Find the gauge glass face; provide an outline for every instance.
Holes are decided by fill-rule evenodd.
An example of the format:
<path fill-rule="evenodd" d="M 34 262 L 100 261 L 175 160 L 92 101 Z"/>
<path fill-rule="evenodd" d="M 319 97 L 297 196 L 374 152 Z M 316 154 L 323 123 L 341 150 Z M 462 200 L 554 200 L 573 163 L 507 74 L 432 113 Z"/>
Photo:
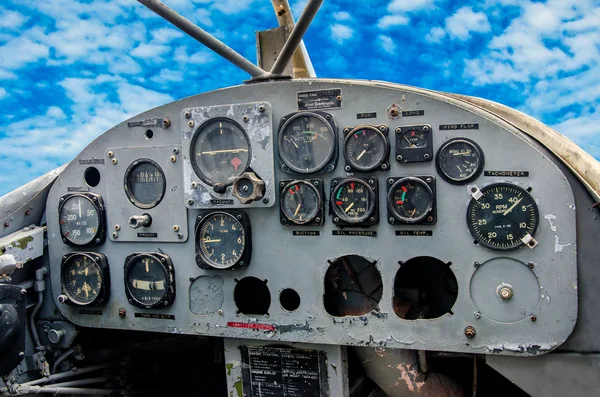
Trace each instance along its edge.
<path fill-rule="evenodd" d="M 336 215 L 344 221 L 348 223 L 358 223 L 362 222 L 368 218 L 374 210 L 375 198 L 373 191 L 366 182 L 353 179 L 342 182 L 334 191 L 332 196 L 333 208 Z"/>
<path fill-rule="evenodd" d="M 428 144 L 427 139 L 425 135 L 422 131 L 414 129 L 416 130 L 408 130 L 402 133 L 399 142 L 400 148 L 405 149 L 414 149 L 425 148 Z"/>
<path fill-rule="evenodd" d="M 384 162 L 388 152 L 388 145 L 387 138 L 378 130 L 370 128 L 364 128 L 352 131 L 346 136 L 344 143 L 344 155 L 347 162 L 354 168 L 361 171 L 369 171 L 378 167 Z"/>
<path fill-rule="evenodd" d="M 159 304 L 167 294 L 170 283 L 168 272 L 165 267 L 158 258 L 150 255 L 139 255 L 132 260 L 128 267 L 126 277 L 126 281 L 128 289 L 131 295 L 138 303 L 150 306 Z"/>
<path fill-rule="evenodd" d="M 296 224 L 304 224 L 313 220 L 319 212 L 321 205 L 321 198 L 317 189 L 310 183 L 302 181 L 295 181 L 286 186 L 282 194 L 281 204 L 283 212 L 288 220 Z"/>
<path fill-rule="evenodd" d="M 166 187 L 166 182 L 164 174 L 159 165 L 152 160 L 144 159 L 137 161 L 130 165 L 125 176 L 125 191 L 128 197 L 133 204 L 140 208 L 152 208 L 159 204 L 164 196 Z"/>
<path fill-rule="evenodd" d="M 465 183 L 473 180 L 477 178 L 483 168 L 483 154 L 480 148 L 472 141 L 462 138 L 457 138 L 448 142 L 439 150 L 436 160 L 436 164 L 440 173 L 447 181 L 455 183 Z"/>
<path fill-rule="evenodd" d="M 247 135 L 239 125 L 231 120 L 222 118 L 210 120 L 199 128 L 192 139 L 190 157 L 193 169 L 197 175 L 207 183 L 213 185 L 217 183 L 221 184 L 230 185 L 234 179 L 244 173 L 249 164 L 251 156 L 250 144 Z"/>
<path fill-rule="evenodd" d="M 245 248 L 245 232 L 243 226 L 233 215 L 223 212 L 219 212 L 210 215 L 203 221 L 199 232 L 201 256 L 207 263 L 213 267 L 221 269 L 229 268 L 237 264 L 244 252 Z"/>
<path fill-rule="evenodd" d="M 93 204 L 92 200 L 85 196 L 81 195 L 75 195 L 66 199 L 61 208 L 59 216 L 60 227 L 63 237 L 75 245 L 85 245 L 91 243 L 96 237 L 99 231 L 100 225 L 100 216 L 96 206 Z"/>
<path fill-rule="evenodd" d="M 431 188 L 424 182 L 416 178 L 402 178 L 394 183 L 388 194 L 388 202 L 395 217 L 400 220 L 407 223 L 416 223 L 424 219 L 432 209 L 434 196 Z"/>
<path fill-rule="evenodd" d="M 310 173 L 318 171 L 326 165 L 331 159 L 335 151 L 335 135 L 329 123 L 321 116 L 314 114 L 300 114 L 293 117 L 283 126 L 279 136 L 279 151 L 282 161 L 295 172 L 304 173 Z"/>
<path fill-rule="evenodd" d="M 63 285 L 72 301 L 77 304 L 84 305 L 91 304 L 97 299 L 101 292 L 103 284 L 102 272 L 99 264 L 87 255 L 79 254 L 70 257 L 62 268 L 63 276 Z"/>
<path fill-rule="evenodd" d="M 514 249 L 524 244 L 522 240 L 526 235 L 533 236 L 537 228 L 539 220 L 539 214 L 537 206 L 531 195 L 525 190 L 515 185 L 503 183 L 489 185 L 481 190 L 483 196 L 478 200 L 472 199 L 469 204 L 467 212 L 467 218 L 469 229 L 478 242 L 491 249 L 504 250 Z"/>

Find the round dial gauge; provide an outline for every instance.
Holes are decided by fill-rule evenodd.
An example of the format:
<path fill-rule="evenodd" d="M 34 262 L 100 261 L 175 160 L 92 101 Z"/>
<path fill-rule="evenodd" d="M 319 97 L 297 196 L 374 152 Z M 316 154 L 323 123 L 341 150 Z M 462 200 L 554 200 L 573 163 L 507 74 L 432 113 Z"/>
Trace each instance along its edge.
<path fill-rule="evenodd" d="M 73 245 L 78 246 L 93 245 L 101 242 L 102 217 L 100 208 L 97 204 L 100 200 L 99 196 L 93 195 L 76 194 L 61 198 L 61 203 L 59 207 L 59 217 L 60 231 L 64 242 Z"/>
<path fill-rule="evenodd" d="M 135 254 L 127 258 L 125 266 L 125 285 L 128 297 L 131 303 L 137 306 L 148 308 L 170 305 L 174 297 L 174 279 L 173 268 L 170 259 L 164 255 L 154 254 Z"/>
<path fill-rule="evenodd" d="M 432 210 L 434 198 L 433 191 L 425 182 L 418 178 L 410 177 L 400 179 L 393 184 L 388 193 L 388 205 L 393 215 L 399 220 L 406 223 L 417 223 L 425 219 L 428 214 Z"/>
<path fill-rule="evenodd" d="M 508 250 L 515 249 L 524 244 L 523 238 L 527 236 L 533 236 L 537 228 L 539 220 L 539 214 L 537 206 L 531 195 L 525 190 L 517 186 L 506 183 L 498 183 L 489 185 L 479 191 L 482 195 L 479 200 L 471 199 L 467 211 L 467 222 L 470 231 L 479 243 L 488 248 L 499 250 Z"/>
<path fill-rule="evenodd" d="M 387 137 L 376 127 L 366 126 L 362 126 L 354 129 L 347 134 L 344 141 L 344 156 L 348 164 L 355 169 L 359 171 L 371 171 L 381 166 L 385 161 L 389 153 L 389 145 Z"/>
<path fill-rule="evenodd" d="M 332 196 L 332 207 L 335 215 L 345 222 L 354 224 L 363 222 L 370 217 L 374 210 L 375 206 L 375 194 L 372 188 L 363 180 L 353 178 L 342 181 L 334 190 Z"/>
<path fill-rule="evenodd" d="M 336 136 L 333 129 L 324 117 L 313 113 L 300 113 L 291 117 L 281 128 L 279 135 L 279 153 L 282 161 L 292 170 L 299 173 L 312 173 L 318 171 L 330 162 L 335 152 Z"/>
<path fill-rule="evenodd" d="M 400 137 L 399 144 L 401 149 L 414 149 L 423 148 L 427 146 L 427 139 L 425 135 L 422 131 L 415 129 L 404 131 Z"/>
<path fill-rule="evenodd" d="M 475 180 L 481 173 L 484 167 L 484 156 L 480 147 L 474 142 L 465 138 L 455 138 L 446 142 L 438 151 L 436 157 L 436 167 L 441 176 L 447 181 L 454 184 L 463 184 Z"/>
<path fill-rule="evenodd" d="M 105 277 L 100 257 L 96 257 L 88 254 L 76 253 L 66 258 L 62 264 L 61 269 L 61 279 L 63 290 L 71 302 L 77 305 L 88 305 L 93 303 L 102 301 L 106 291 L 105 285 L 108 281 Z"/>
<path fill-rule="evenodd" d="M 206 122 L 198 128 L 191 141 L 190 154 L 191 163 L 195 173 L 205 182 L 211 185 L 217 184 L 230 185 L 234 179 L 244 173 L 249 165 L 251 156 L 250 142 L 246 133 L 237 123 L 232 120 L 224 118 L 214 118 Z"/>
<path fill-rule="evenodd" d="M 124 186 L 126 195 L 133 204 L 139 208 L 147 209 L 152 208 L 159 204 L 164 196 L 166 187 L 166 181 L 163 171 L 157 163 L 149 159 L 141 159 L 133 162 L 128 168 L 125 174 Z"/>
<path fill-rule="evenodd" d="M 205 218 L 199 228 L 197 234 L 199 241 L 200 255 L 205 262 L 212 267 L 219 269 L 226 269 L 235 266 L 241 259 L 246 247 L 246 240 L 245 229 L 235 216 L 225 212 L 216 212 Z"/>
<path fill-rule="evenodd" d="M 321 195 L 317 189 L 312 183 L 304 181 L 293 181 L 284 187 L 281 199 L 281 205 L 282 211 L 287 219 L 294 224 L 305 224 L 312 221 L 317 216 L 322 205 Z"/>

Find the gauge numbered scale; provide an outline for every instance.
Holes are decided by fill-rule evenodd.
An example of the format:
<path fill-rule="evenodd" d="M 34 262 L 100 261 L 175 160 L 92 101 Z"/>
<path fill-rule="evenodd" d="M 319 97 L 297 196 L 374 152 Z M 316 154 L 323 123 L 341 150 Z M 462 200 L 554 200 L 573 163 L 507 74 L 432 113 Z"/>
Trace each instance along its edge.
<path fill-rule="evenodd" d="M 64 243 L 73 246 L 94 246 L 103 243 L 105 239 L 105 212 L 103 202 L 101 196 L 89 193 L 78 193 L 66 195 L 60 198 L 59 203 L 59 222 L 61 238 Z"/>
<path fill-rule="evenodd" d="M 388 157 L 389 155 L 389 143 L 387 135 L 388 127 L 384 125 L 378 126 L 372 126 L 364 125 L 345 132 L 344 147 L 344 156 L 347 164 L 346 171 L 354 170 L 364 172 L 372 171 L 381 168 L 383 171 L 389 169 Z"/>
<path fill-rule="evenodd" d="M 128 168 L 125 173 L 124 184 L 125 193 L 132 204 L 139 208 L 148 209 L 156 207 L 164 197 L 166 188 L 166 181 L 164 173 L 160 166 L 155 161 L 148 159 L 140 159 L 133 162 Z"/>
<path fill-rule="evenodd" d="M 62 259 L 61 268 L 61 283 L 63 298 L 58 300 L 68 304 L 83 306 L 104 303 L 108 298 L 110 287 L 110 280 L 108 262 L 105 255 L 97 253 L 73 253 L 65 255 Z"/>
<path fill-rule="evenodd" d="M 482 150 L 474 141 L 464 138 L 454 138 L 444 143 L 437 153 L 436 158 L 436 168 L 443 179 L 452 184 L 464 184 L 475 180 L 481 173 L 484 167 L 484 155 Z"/>
<path fill-rule="evenodd" d="M 229 211 L 210 211 L 202 213 L 197 217 L 195 229 L 196 261 L 199 267 L 206 269 L 216 269 L 220 270 L 242 268 L 249 265 L 251 256 L 251 233 L 249 220 L 246 214 L 239 211 L 227 210 Z"/>
<path fill-rule="evenodd" d="M 171 305 L 175 298 L 175 281 L 174 268 L 171 259 L 166 255 L 159 253 L 135 253 L 126 258 L 124 267 L 125 281 L 125 290 L 129 303 L 138 307 L 149 309 L 163 307 Z"/>
<path fill-rule="evenodd" d="M 537 229 L 539 221 L 539 213 L 538 208 L 532 196 L 524 188 L 508 183 L 494 183 L 479 190 L 475 185 L 469 189 L 473 197 L 469 203 L 467 211 L 467 223 L 470 231 L 478 243 L 490 249 L 497 250 L 513 250 L 525 245 L 533 249 L 538 243 L 533 237 Z"/>
<path fill-rule="evenodd" d="M 360 178 L 332 178 L 331 207 L 334 215 L 333 220 L 334 224 L 341 226 L 352 225 L 370 226 L 378 223 L 377 198 L 377 180 L 374 178 L 368 178 L 364 179 Z"/>
<path fill-rule="evenodd" d="M 431 127 L 428 125 L 418 125 L 416 126 L 409 126 L 397 127 L 395 130 L 396 160 L 401 163 L 407 163 L 431 161 L 433 157 L 432 139 L 433 140 Z"/>
<path fill-rule="evenodd" d="M 332 171 L 335 165 L 337 148 L 337 136 L 332 116 L 324 113 L 310 112 L 300 112 L 283 117 L 284 122 L 280 127 L 278 141 L 278 148 L 283 170 L 304 174 L 313 173 L 321 171 L 326 172 Z"/>
<path fill-rule="evenodd" d="M 388 192 L 387 201 L 389 214 L 388 221 L 391 224 L 398 222 L 409 224 L 423 223 L 428 224 L 432 224 L 436 222 L 434 209 L 435 199 L 435 178 L 431 176 L 425 176 L 423 177 L 414 177 L 392 178 L 388 179 L 388 184 L 391 186 Z"/>
<path fill-rule="evenodd" d="M 285 225 L 289 224 L 298 225 L 322 225 L 324 221 L 323 216 L 323 182 L 319 179 L 312 180 L 301 180 L 281 181 L 280 201 L 281 223 Z"/>

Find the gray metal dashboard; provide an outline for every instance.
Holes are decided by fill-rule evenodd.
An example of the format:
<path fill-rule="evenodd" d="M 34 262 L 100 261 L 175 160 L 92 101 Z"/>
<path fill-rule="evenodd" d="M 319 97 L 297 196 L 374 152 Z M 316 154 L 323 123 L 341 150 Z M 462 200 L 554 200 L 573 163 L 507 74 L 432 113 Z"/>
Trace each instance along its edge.
<path fill-rule="evenodd" d="M 58 308 L 71 321 L 79 326 L 323 344 L 364 345 L 459 352 L 534 355 L 552 350 L 568 339 L 577 319 L 577 269 L 574 195 L 566 178 L 535 141 L 497 118 L 470 105 L 430 91 L 384 83 L 320 79 L 252 84 L 214 91 L 184 99 L 145 112 L 110 129 L 89 145 L 58 177 L 47 199 L 47 220 L 53 296 L 58 300 L 65 295 L 60 267 L 66 255 L 76 252 L 104 254 L 109 271 L 110 289 L 104 302 L 85 305 L 61 303 Z M 245 132 L 249 141 L 246 168 L 262 180 L 262 195 L 243 205 L 230 185 L 212 189 L 211 182 L 199 177 L 193 166 L 194 134 L 210 120 L 231 120 Z M 508 184 L 529 193 L 538 209 L 536 229 L 517 250 L 494 250 L 475 242 L 467 221 L 468 204 L 491 184 Z M 295 173 L 281 160 L 279 130 L 295 112 L 316 112 L 331 125 L 336 142 L 322 170 L 306 174 Z M 232 211 L 249 224 L 245 240 L 252 249 L 243 265 L 227 269 L 203 268 L 197 265 L 197 223 L 212 211 Z M 136 253 L 155 253 L 172 265 L 173 298 L 160 307 L 147 308 L 133 305 L 125 284 L 126 260 Z M 62 200 L 78 193 L 100 196 L 105 212 L 105 238 L 92 246 L 74 246 L 63 243 L 59 213 Z M 401 177 L 421 177 L 434 192 L 434 208 L 421 223 L 402 223 L 389 214 L 387 199 L 389 187 Z M 385 131 L 390 144 L 386 161 L 374 171 L 359 172 L 347 167 L 343 151 L 346 133 L 363 124 Z M 452 138 L 465 138 L 476 143 L 484 154 L 480 175 L 467 183 L 454 184 L 441 177 L 435 158 L 440 148 Z M 322 219 L 311 224 L 291 224 L 282 220 L 282 188 L 295 180 L 319 181 L 323 197 Z M 349 178 L 370 184 L 377 205 L 366 223 L 353 225 L 337 221 L 331 203 L 337 184 Z M 150 208 L 137 207 L 125 190 L 127 170 L 140 158 L 158 164 L 164 175 L 164 194 L 159 203 Z M 429 148 L 414 162 L 407 162 L 396 138 L 406 131 L 430 134 Z M 152 223 L 138 229 L 129 228 L 131 216 L 150 215 Z M 511 208 L 499 208 L 504 217 L 521 202 L 515 199 Z M 90 183 L 90 167 L 98 177 Z"/>

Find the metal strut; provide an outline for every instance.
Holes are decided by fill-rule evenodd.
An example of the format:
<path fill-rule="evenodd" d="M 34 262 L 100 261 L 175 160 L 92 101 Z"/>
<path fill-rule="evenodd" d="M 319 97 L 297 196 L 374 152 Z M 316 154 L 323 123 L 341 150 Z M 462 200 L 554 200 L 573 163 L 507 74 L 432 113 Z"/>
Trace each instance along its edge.
<path fill-rule="evenodd" d="M 296 49 L 301 42 L 303 37 L 314 17 L 318 11 L 324 0 L 309 0 L 304 10 L 270 71 L 266 71 L 252 63 L 227 45 L 176 12 L 168 7 L 159 0 L 136 0 L 184 32 L 209 48 L 213 51 L 251 75 L 253 80 L 262 80 L 284 78 L 289 78 L 289 76 L 284 76 L 283 73 Z"/>

